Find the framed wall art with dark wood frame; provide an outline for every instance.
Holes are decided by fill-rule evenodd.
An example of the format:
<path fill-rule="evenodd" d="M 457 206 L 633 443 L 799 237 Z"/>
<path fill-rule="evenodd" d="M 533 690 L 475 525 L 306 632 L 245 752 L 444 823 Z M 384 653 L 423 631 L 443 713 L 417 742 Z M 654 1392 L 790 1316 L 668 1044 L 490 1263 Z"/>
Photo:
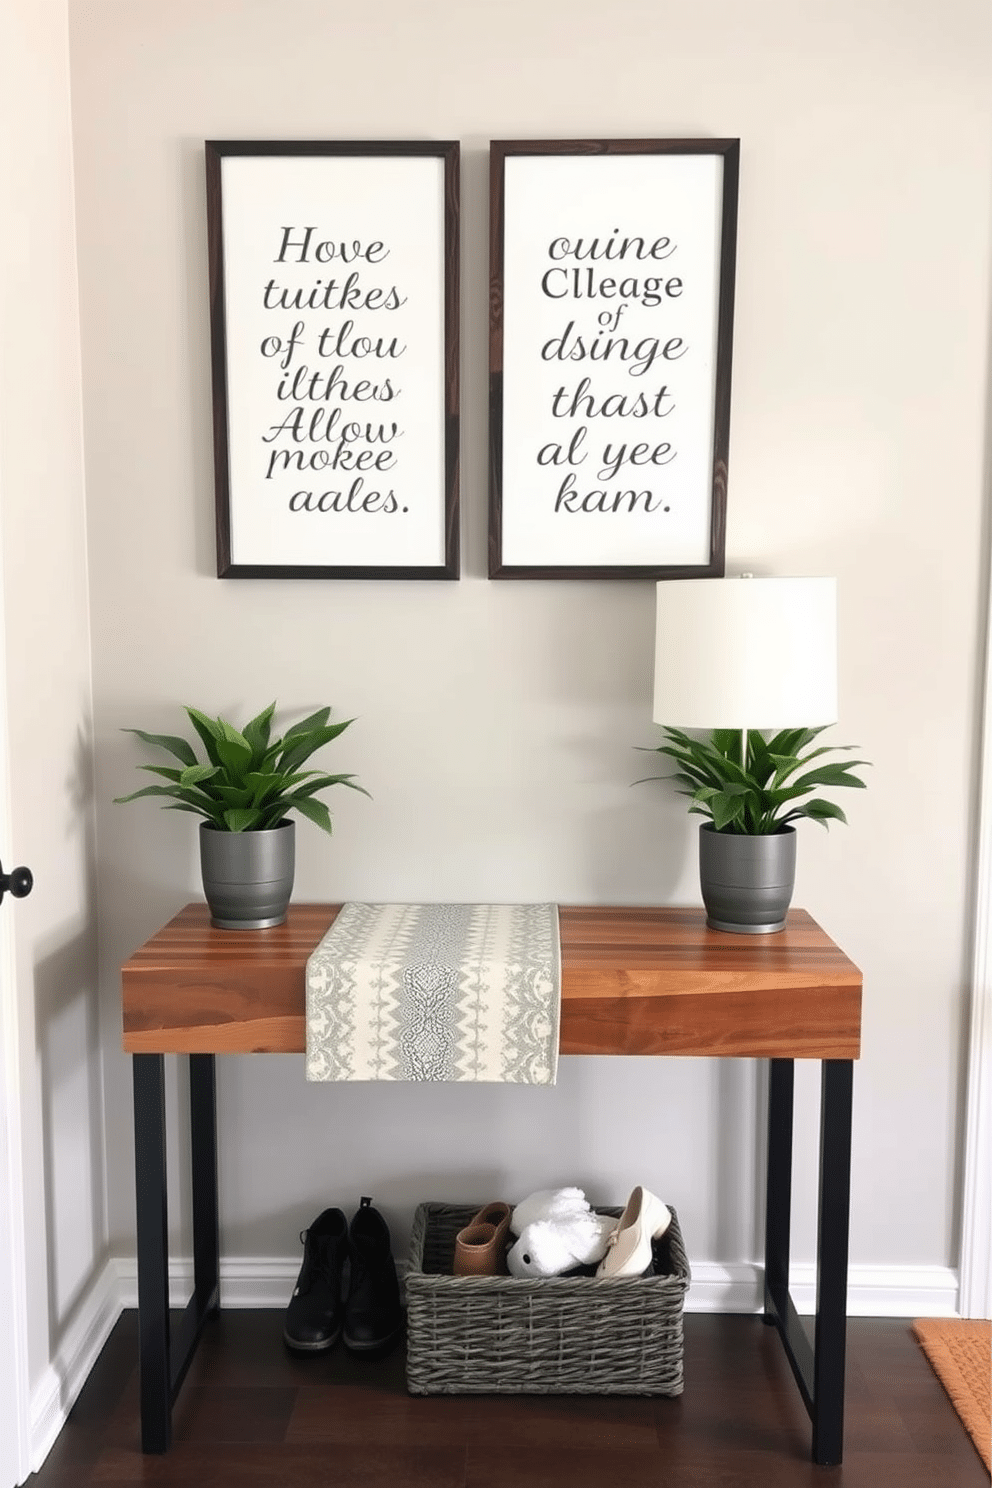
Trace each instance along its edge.
<path fill-rule="evenodd" d="M 459 142 L 206 141 L 206 161 L 213 380 L 217 571 L 223 578 L 457 578 L 459 570 L 458 481 L 459 376 L 458 329 Z"/>
<path fill-rule="evenodd" d="M 723 574 L 739 160 L 737 139 L 494 141 L 490 144 L 491 282 L 490 379 L 490 578 L 672 578 L 719 576 Z"/>

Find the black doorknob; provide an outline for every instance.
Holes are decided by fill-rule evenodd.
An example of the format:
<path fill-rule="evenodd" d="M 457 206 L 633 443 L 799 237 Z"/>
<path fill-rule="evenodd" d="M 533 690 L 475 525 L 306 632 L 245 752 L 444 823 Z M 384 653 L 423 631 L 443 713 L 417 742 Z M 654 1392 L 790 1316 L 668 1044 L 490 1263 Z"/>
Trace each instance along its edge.
<path fill-rule="evenodd" d="M 9 875 L 4 873 L 0 863 L 0 902 L 8 890 L 14 898 L 24 898 L 31 892 L 33 885 L 33 875 L 27 867 L 21 866 L 14 868 Z"/>

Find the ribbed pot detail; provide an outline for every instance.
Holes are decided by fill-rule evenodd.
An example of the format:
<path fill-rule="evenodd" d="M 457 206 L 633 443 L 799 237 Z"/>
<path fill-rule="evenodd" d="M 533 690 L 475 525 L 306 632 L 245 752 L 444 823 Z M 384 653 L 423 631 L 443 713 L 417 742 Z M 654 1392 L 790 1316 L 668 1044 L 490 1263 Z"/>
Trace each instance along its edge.
<path fill-rule="evenodd" d="M 737 933 L 759 934 L 775 932 L 783 928 L 794 889 L 796 850 L 796 830 L 789 825 L 775 834 L 745 835 L 718 832 L 709 821 L 700 827 L 699 844 L 700 884 L 709 927 Z"/>
<path fill-rule="evenodd" d="M 261 929 L 281 924 L 285 919 L 295 877 L 295 823 L 285 818 L 277 827 L 261 831 L 224 832 L 205 822 L 200 825 L 201 869 L 204 893 L 211 912 L 211 923 L 216 927 L 226 929 Z"/>

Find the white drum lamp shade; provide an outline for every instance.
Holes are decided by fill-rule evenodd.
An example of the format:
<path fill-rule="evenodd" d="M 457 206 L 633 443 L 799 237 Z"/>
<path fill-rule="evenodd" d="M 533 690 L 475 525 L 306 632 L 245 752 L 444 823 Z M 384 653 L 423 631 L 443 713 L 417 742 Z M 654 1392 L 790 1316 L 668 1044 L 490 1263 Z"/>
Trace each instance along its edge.
<path fill-rule="evenodd" d="M 653 719 L 659 724 L 691 729 L 737 728 L 770 730 L 830 724 L 837 719 L 836 580 L 832 578 L 743 578 L 664 581 L 657 584 L 657 619 Z"/>

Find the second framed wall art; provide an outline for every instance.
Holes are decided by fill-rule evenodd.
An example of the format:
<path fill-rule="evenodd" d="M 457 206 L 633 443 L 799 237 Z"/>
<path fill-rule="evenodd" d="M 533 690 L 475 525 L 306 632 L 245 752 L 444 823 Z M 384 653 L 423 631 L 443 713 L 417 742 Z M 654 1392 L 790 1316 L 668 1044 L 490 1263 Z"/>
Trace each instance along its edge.
<path fill-rule="evenodd" d="M 723 573 L 739 149 L 738 140 L 493 141 L 490 148 L 491 236 L 490 418 L 490 576 L 547 578 L 712 577 Z"/>
<path fill-rule="evenodd" d="M 459 569 L 458 514 L 458 142 L 207 141 L 206 156 L 213 372 L 217 576 L 235 578 L 457 578 Z"/>

